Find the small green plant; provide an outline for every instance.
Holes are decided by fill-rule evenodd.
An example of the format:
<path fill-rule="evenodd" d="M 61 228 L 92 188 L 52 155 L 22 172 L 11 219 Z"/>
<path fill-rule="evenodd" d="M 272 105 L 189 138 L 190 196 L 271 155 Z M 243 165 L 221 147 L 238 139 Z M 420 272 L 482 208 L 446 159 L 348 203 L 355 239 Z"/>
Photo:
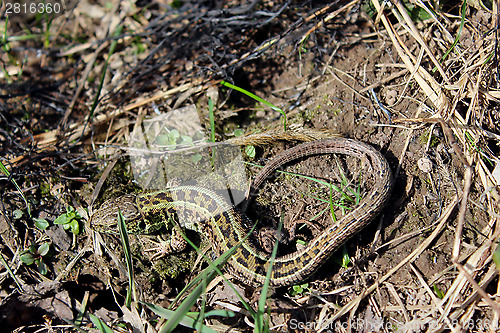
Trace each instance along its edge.
<path fill-rule="evenodd" d="M 465 138 L 469 144 L 469 151 L 472 152 L 475 150 L 483 159 L 483 160 L 491 166 L 495 166 L 495 164 L 487 155 L 480 146 L 476 143 L 474 139 L 468 131 L 466 131 L 465 134 Z"/>
<path fill-rule="evenodd" d="M 420 143 L 424 145 L 425 144 L 430 140 L 430 142 L 429 146 L 433 148 L 437 147 L 440 142 L 439 138 L 427 131 L 422 133 L 419 138 Z"/>
<path fill-rule="evenodd" d="M 38 246 L 34 244 L 30 245 L 26 250 L 22 251 L 20 257 L 21 261 L 27 265 L 31 265 L 35 262 L 37 269 L 42 275 L 46 275 L 48 271 L 48 266 L 44 263 L 43 258 L 48 255 L 50 248 L 50 243 L 45 242 Z"/>
<path fill-rule="evenodd" d="M 80 230 L 80 225 L 79 223 L 82 218 L 78 212 L 71 206 L 69 206 L 65 209 L 67 209 L 66 213 L 61 214 L 54 222 L 54 224 L 58 225 L 62 225 L 65 230 L 71 230 L 72 233 L 76 235 L 79 234 Z"/>
<path fill-rule="evenodd" d="M 340 250 L 338 250 L 339 256 L 335 256 L 332 258 L 334 262 L 341 266 L 343 268 L 348 268 L 348 267 L 351 262 L 351 260 L 345 244 L 344 243 Z M 341 255 L 340 253 L 341 250 Z"/>
<path fill-rule="evenodd" d="M 255 146 L 251 145 L 245 147 L 245 152 L 248 157 L 254 158 L 256 154 L 255 150 Z"/>
<path fill-rule="evenodd" d="M 500 245 L 499 243 L 493 254 L 492 258 L 496 266 L 498 271 L 500 272 Z"/>
<path fill-rule="evenodd" d="M 138 36 L 137 36 L 133 39 L 132 44 L 133 48 L 136 55 L 143 54 L 147 49 L 147 47 L 143 40 Z"/>
<path fill-rule="evenodd" d="M 351 261 L 346 247 L 345 244 L 344 244 L 342 248 L 342 262 L 341 264 L 342 268 L 348 268 L 348 266 Z"/>
<path fill-rule="evenodd" d="M 433 284 L 433 289 L 436 295 L 439 299 L 443 299 L 444 297 L 445 296 L 443 291 L 435 284 Z"/>
<path fill-rule="evenodd" d="M 295 285 L 290 289 L 288 293 L 292 296 L 294 296 L 304 294 L 304 293 L 309 291 L 309 284 L 307 283 L 302 283 L 304 284 Z"/>
<path fill-rule="evenodd" d="M 209 120 L 210 124 L 211 136 L 210 138 L 211 142 L 215 142 L 215 122 L 214 107 L 214 103 L 212 99 L 212 98 L 209 97 L 208 103 L 209 109 Z"/>
<path fill-rule="evenodd" d="M 305 45 L 307 40 L 308 40 L 309 36 L 309 34 L 304 37 L 306 38 L 303 38 L 298 49 L 299 53 L 299 58 L 302 59 L 302 53 L 307 53 L 308 51 Z"/>
<path fill-rule="evenodd" d="M 156 136 L 155 141 L 157 145 L 164 146 L 168 146 L 168 150 L 174 150 L 180 146 L 190 146 L 194 147 L 193 141 L 194 139 L 193 137 L 186 135 L 181 135 L 178 130 L 174 129 L 171 130 L 165 129 L 165 132 Z M 202 156 L 198 153 L 191 156 L 193 162 L 197 162 L 201 160 Z"/>
<path fill-rule="evenodd" d="M 178 139 L 180 138 L 180 134 L 177 130 L 173 129 L 164 134 L 160 134 L 155 138 L 156 144 L 164 146 L 162 145 L 172 146 L 171 150 L 172 149 L 174 149 L 177 144 Z"/>
<path fill-rule="evenodd" d="M 49 222 L 46 219 L 42 218 L 33 218 L 36 227 L 41 230 L 45 230 L 49 226 Z"/>
<path fill-rule="evenodd" d="M 23 215 L 23 211 L 20 209 L 15 209 L 12 213 L 13 218 L 16 220 L 17 220 L 21 219 Z"/>

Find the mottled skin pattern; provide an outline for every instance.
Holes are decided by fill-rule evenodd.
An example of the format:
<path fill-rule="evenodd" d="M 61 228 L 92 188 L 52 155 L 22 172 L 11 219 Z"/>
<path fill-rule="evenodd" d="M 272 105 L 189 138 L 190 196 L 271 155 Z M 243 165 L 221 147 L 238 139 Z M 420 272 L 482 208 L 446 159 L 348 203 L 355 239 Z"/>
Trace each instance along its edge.
<path fill-rule="evenodd" d="M 217 257 L 241 242 L 225 266 L 232 275 L 246 284 L 257 286 L 263 286 L 270 264 L 270 254 L 259 250 L 251 238 L 245 239 L 253 224 L 246 216 L 226 202 L 224 198 L 209 189 L 195 186 L 180 186 L 167 190 L 144 194 L 123 196 L 106 202 L 91 218 L 91 226 L 99 231 L 116 230 L 116 219 L 118 208 L 124 215 L 128 231 L 137 234 L 148 234 L 158 230 L 174 215 L 182 226 L 196 231 L 208 239 Z M 375 185 L 354 210 L 326 229 L 312 240 L 307 246 L 295 252 L 276 258 L 273 264 L 270 282 L 272 286 L 293 285 L 307 278 L 342 244 L 370 222 L 380 211 L 390 195 L 392 176 L 388 163 L 382 155 L 369 145 L 349 139 L 337 138 L 301 144 L 278 155 L 257 174 L 249 193 L 254 194 L 262 183 L 282 165 L 307 156 L 327 154 L 345 154 L 361 159 L 371 166 L 374 173 Z"/>

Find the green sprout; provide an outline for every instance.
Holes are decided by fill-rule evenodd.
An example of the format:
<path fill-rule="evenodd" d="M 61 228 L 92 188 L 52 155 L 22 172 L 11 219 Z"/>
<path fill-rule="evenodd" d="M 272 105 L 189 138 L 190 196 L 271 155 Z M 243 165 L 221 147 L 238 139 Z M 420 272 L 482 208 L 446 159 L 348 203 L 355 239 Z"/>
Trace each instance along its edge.
<path fill-rule="evenodd" d="M 50 243 L 44 242 L 38 247 L 34 244 L 30 245 L 27 249 L 21 252 L 20 257 L 21 261 L 27 265 L 31 265 L 35 263 L 40 274 L 46 275 L 48 271 L 48 267 L 43 261 L 43 257 L 47 256 L 49 252 L 50 248 Z"/>
<path fill-rule="evenodd" d="M 64 230 L 71 230 L 72 233 L 76 235 L 80 232 L 80 229 L 79 222 L 82 218 L 78 212 L 71 206 L 69 206 L 65 209 L 67 209 L 66 213 L 61 214 L 54 222 L 54 224 L 59 225 L 57 224 L 63 225 Z"/>
<path fill-rule="evenodd" d="M 304 294 L 304 293 L 309 291 L 309 285 L 308 283 L 304 283 L 302 284 L 295 285 L 289 290 L 289 294 L 292 296 L 294 296 Z"/>
<path fill-rule="evenodd" d="M 436 295 L 439 299 L 443 299 L 445 295 L 443 291 L 440 289 L 438 285 L 434 284 L 433 285 L 433 289 Z"/>
<path fill-rule="evenodd" d="M 493 260 L 496 266 L 498 271 L 500 272 L 500 244 L 497 245 L 496 249 L 493 254 Z"/>
<path fill-rule="evenodd" d="M 181 135 L 178 130 L 174 129 L 170 130 L 166 130 L 166 134 L 160 134 L 156 136 L 155 141 L 156 144 L 162 146 L 168 146 L 168 150 L 174 150 L 180 146 L 194 146 L 193 141 L 193 137 L 186 135 Z M 203 157 L 199 154 L 196 154 L 191 157 L 194 162 L 198 162 Z"/>
<path fill-rule="evenodd" d="M 246 155 L 252 158 L 254 158 L 256 154 L 255 147 L 252 145 L 250 145 L 245 147 L 245 151 Z"/>

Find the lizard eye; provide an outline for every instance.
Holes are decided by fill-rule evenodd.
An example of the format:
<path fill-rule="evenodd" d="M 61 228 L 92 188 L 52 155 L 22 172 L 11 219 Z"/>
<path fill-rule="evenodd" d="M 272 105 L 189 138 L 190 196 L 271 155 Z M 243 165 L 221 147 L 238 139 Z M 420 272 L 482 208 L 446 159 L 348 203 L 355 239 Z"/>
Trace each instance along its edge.
<path fill-rule="evenodd" d="M 146 225 L 145 221 L 143 220 L 142 220 L 138 223 L 138 227 L 140 231 L 145 231 L 147 226 Z"/>

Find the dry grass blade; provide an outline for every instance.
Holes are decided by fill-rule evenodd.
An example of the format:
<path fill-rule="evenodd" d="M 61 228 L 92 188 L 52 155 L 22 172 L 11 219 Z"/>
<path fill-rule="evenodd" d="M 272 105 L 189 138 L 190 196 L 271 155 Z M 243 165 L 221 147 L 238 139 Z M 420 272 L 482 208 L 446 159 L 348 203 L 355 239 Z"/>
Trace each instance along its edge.
<path fill-rule="evenodd" d="M 441 231 L 448 219 L 451 215 L 458 201 L 456 196 L 448 205 L 439 219 L 436 223 L 437 223 L 436 227 L 430 235 L 424 240 L 420 246 L 398 264 L 387 272 L 386 274 L 376 280 L 374 284 L 368 288 L 354 300 L 346 305 L 326 322 L 326 324 L 322 326 L 321 331 L 323 331 L 329 327 L 332 323 L 340 318 L 345 314 L 358 306 L 359 302 L 379 287 L 379 285 L 386 281 L 391 276 L 402 267 L 408 263 L 410 263 L 418 257 L 434 240 Z"/>
<path fill-rule="evenodd" d="M 492 300 L 489 295 L 485 292 L 468 272 L 460 263 L 456 262 L 455 265 L 464 276 L 474 289 L 491 308 L 495 310 L 497 314 L 497 316 L 500 316 L 500 308 L 499 304 Z"/>
<path fill-rule="evenodd" d="M 434 54 L 430 49 L 426 42 L 423 39 L 419 31 L 416 27 L 413 21 L 410 17 L 408 13 L 406 8 L 405 8 L 400 0 L 396 0 L 395 3 L 399 13 L 408 27 L 411 34 L 418 42 L 425 51 L 439 71 L 446 83 L 451 83 L 447 75 L 439 62 L 436 58 Z"/>
<path fill-rule="evenodd" d="M 431 289 L 424 279 L 422 275 L 418 271 L 412 263 L 409 264 L 409 265 L 413 272 L 417 277 L 420 283 L 426 291 L 427 293 L 431 298 L 435 308 L 442 314 L 446 313 L 442 306 L 440 300 L 436 297 L 435 292 L 431 290 Z M 444 317 L 444 320 L 449 329 L 453 332 L 459 332 L 458 329 L 454 327 L 452 323 L 448 317 Z M 431 316 L 432 316 L 435 311 L 434 308 L 433 310 L 429 312 L 428 316 Z M 423 318 L 426 318 L 427 316 L 423 316 Z"/>
<path fill-rule="evenodd" d="M 432 103 L 443 114 L 447 114 L 449 107 L 449 102 L 438 83 L 434 79 L 425 69 L 420 66 L 417 66 L 417 61 L 409 51 L 399 37 L 393 26 L 382 12 L 381 16 L 381 20 L 385 27 L 398 54 L 421 88 Z M 371 0 L 377 11 L 381 11 L 382 9 L 378 0 Z"/>
<path fill-rule="evenodd" d="M 438 320 L 440 320 L 449 315 L 453 305 L 456 303 L 457 299 L 461 297 L 468 281 L 467 277 L 461 272 L 455 279 L 445 295 L 441 301 L 441 306 L 445 305 L 445 311 Z M 491 261 L 491 241 L 488 241 L 476 250 L 468 259 L 462 267 L 464 267 L 469 277 L 471 273 L 474 277 L 479 271 L 477 270 Z M 500 234 L 500 230 L 494 236 L 498 237 Z"/>
<path fill-rule="evenodd" d="M 299 42 L 299 44 L 302 44 L 314 31 L 318 29 L 329 21 L 331 20 L 341 13 L 349 10 L 356 4 L 360 1 L 358 0 L 353 0 L 340 8 L 331 13 L 323 20 L 319 22 L 313 27 L 306 32 Z M 316 16 L 316 15 L 321 13 L 318 13 L 311 17 L 311 18 Z"/>

